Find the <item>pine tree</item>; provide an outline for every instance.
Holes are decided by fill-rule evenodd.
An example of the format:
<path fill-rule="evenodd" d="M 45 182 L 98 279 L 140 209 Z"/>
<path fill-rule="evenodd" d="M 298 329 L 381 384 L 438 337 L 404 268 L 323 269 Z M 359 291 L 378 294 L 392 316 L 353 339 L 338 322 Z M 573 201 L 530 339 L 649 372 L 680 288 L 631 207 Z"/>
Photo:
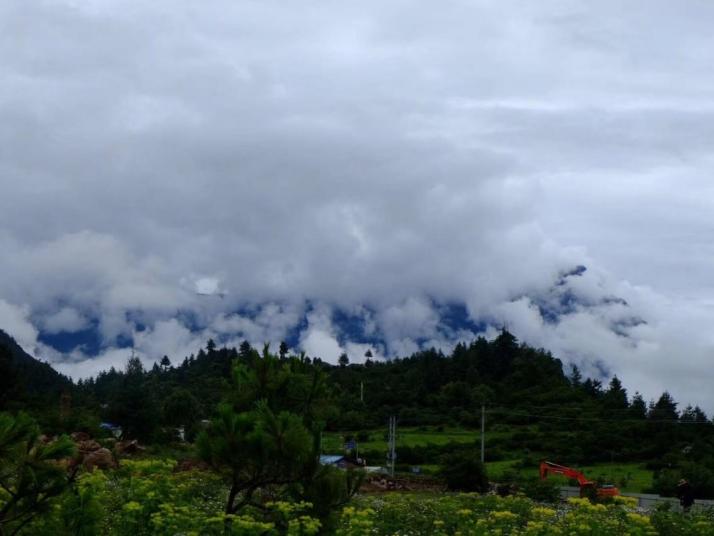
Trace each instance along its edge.
<path fill-rule="evenodd" d="M 111 419 L 121 426 L 124 437 L 146 440 L 151 439 L 159 421 L 159 414 L 153 392 L 146 380 L 146 373 L 142 363 L 138 357 L 132 355 L 127 362 L 126 368 L 119 388 L 113 394 L 109 407 Z"/>
<path fill-rule="evenodd" d="M 639 392 L 635 392 L 630 407 L 630 414 L 632 418 L 639 419 L 645 419 L 647 415 L 647 405 L 642 396 Z"/>
<path fill-rule="evenodd" d="M 657 421 L 669 421 L 678 419 L 677 404 L 669 393 L 665 391 L 656 402 L 650 405 L 648 416 L 649 419 Z"/>
<path fill-rule="evenodd" d="M 0 534 L 14 535 L 20 533 L 35 517 L 51 508 L 53 499 L 63 493 L 70 483 L 71 477 L 63 463 L 75 454 L 75 447 L 72 441 L 65 436 L 50 442 L 41 441 L 39 428 L 31 418 L 21 412 L 16 416 L 0 413 L 0 487 L 3 491 L 0 501 Z M 32 529 L 27 529 L 23 534 L 33 534 Z"/>
<path fill-rule="evenodd" d="M 569 380 L 572 386 L 577 388 L 581 386 L 582 382 L 582 375 L 580 371 L 578 366 L 574 364 L 571 364 L 571 370 Z"/>
<path fill-rule="evenodd" d="M 7 408 L 10 402 L 19 398 L 22 391 L 20 387 L 17 372 L 12 360 L 12 355 L 9 349 L 4 346 L 0 346 L 0 411 Z"/>
<path fill-rule="evenodd" d="M 613 376 L 609 384 L 609 386 L 603 398 L 605 408 L 609 410 L 626 410 L 629 406 L 626 390 L 623 387 L 621 382 L 617 376 Z"/>
<path fill-rule="evenodd" d="M 244 340 L 240 345 L 239 350 L 239 356 L 241 360 L 245 361 L 249 361 L 251 358 L 253 353 L 253 349 L 248 341 Z"/>

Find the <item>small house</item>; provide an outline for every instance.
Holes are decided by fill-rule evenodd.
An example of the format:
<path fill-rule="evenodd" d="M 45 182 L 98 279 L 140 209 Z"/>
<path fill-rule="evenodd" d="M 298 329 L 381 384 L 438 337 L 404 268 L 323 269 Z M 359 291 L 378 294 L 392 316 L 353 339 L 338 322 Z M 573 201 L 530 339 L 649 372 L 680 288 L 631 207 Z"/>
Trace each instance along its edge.
<path fill-rule="evenodd" d="M 341 455 L 320 455 L 319 461 L 321 465 L 333 465 L 340 468 L 345 468 L 349 465 L 345 457 Z"/>

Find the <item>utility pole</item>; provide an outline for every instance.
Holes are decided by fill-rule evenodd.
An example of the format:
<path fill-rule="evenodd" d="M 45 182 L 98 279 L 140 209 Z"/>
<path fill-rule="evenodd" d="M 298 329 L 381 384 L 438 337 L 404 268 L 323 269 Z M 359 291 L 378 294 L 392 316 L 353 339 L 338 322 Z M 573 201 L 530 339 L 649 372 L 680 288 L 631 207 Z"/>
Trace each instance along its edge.
<path fill-rule="evenodd" d="M 360 399 L 363 404 L 364 402 L 364 381 L 360 382 Z"/>
<path fill-rule="evenodd" d="M 389 420 L 388 448 L 388 462 L 391 476 L 394 477 L 394 471 L 396 455 L 395 449 L 396 443 L 396 416 L 391 416 Z"/>
<path fill-rule="evenodd" d="M 485 406 L 486 405 L 482 404 L 481 409 L 481 463 L 483 464 L 485 461 Z"/>

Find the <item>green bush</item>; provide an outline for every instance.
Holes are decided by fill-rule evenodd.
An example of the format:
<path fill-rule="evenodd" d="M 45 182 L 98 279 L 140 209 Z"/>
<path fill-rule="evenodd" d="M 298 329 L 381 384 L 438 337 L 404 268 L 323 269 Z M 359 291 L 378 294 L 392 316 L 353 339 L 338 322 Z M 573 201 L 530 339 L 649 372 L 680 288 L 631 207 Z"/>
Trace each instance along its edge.
<path fill-rule="evenodd" d="M 439 474 L 445 481 L 448 489 L 454 491 L 486 492 L 489 488 L 489 484 L 485 466 L 479 461 L 480 453 L 475 450 L 461 450 L 444 455 L 441 460 L 441 468 Z"/>
<path fill-rule="evenodd" d="M 560 489 L 556 482 L 552 480 L 544 480 L 537 478 L 533 478 L 526 481 L 522 484 L 522 490 L 527 497 L 535 501 L 542 502 L 555 503 L 561 501 Z"/>
<path fill-rule="evenodd" d="M 358 442 L 369 442 L 370 438 L 370 433 L 367 431 L 360 431 L 356 433 L 356 438 Z"/>

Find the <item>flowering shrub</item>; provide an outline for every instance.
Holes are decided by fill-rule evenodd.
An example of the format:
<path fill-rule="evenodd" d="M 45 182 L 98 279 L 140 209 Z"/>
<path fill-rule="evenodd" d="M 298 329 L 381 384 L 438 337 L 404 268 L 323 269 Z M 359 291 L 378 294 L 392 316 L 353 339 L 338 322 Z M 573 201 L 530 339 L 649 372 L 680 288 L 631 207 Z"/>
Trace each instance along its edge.
<path fill-rule="evenodd" d="M 173 460 L 124 460 L 117 471 L 82 473 L 74 487 L 56 500 L 49 511 L 27 527 L 24 533 L 42 536 L 71 534 L 77 536 L 133 536 L 156 535 L 162 536 L 275 535 L 307 536 L 320 533 L 346 536 L 369 535 L 406 535 L 591 536 L 714 536 L 714 512 L 699 511 L 683 514 L 665 509 L 649 513 L 637 509 L 633 499 L 618 497 L 606 504 L 593 504 L 586 499 L 574 498 L 557 505 L 545 505 L 520 496 L 504 497 L 463 493 L 392 493 L 359 497 L 342 509 L 336 527 L 323 525 L 308 513 L 314 511 L 309 502 L 289 502 L 276 500 L 262 504 L 259 510 L 247 510 L 239 515 L 224 515 L 226 487 L 221 478 L 208 472 L 194 471 L 175 473 Z"/>
<path fill-rule="evenodd" d="M 593 504 L 586 499 L 574 498 L 556 508 L 542 505 L 521 497 L 480 496 L 471 494 L 447 494 L 435 495 L 413 494 L 390 494 L 377 497 L 363 497 L 353 506 L 344 509 L 338 534 L 343 535 L 389 534 L 406 536 L 419 534 L 452 535 L 547 536 L 551 535 L 584 536 L 608 536 L 612 535 L 633 536 L 714 536 L 714 516 L 709 511 L 684 515 L 672 512 L 657 512 L 651 515 L 637 510 L 635 502 L 629 498 L 618 498 L 609 504 Z"/>
<path fill-rule="evenodd" d="M 235 535 L 247 536 L 284 534 L 306 536 L 317 534 L 320 529 L 320 522 L 306 514 L 313 506 L 308 503 L 275 502 L 266 504 L 264 511 L 234 515 L 223 514 L 227 490 L 219 477 L 211 473 L 196 471 L 174 473 L 175 461 L 150 459 L 146 460 L 122 460 L 119 470 L 106 472 L 98 471 L 82 474 L 75 487 L 54 504 L 53 510 L 29 528 L 26 533 L 40 536 L 70 534 L 81 536 L 109 535 L 114 536 L 135 536 L 152 535 L 167 536 L 184 535 L 188 536 Z"/>

